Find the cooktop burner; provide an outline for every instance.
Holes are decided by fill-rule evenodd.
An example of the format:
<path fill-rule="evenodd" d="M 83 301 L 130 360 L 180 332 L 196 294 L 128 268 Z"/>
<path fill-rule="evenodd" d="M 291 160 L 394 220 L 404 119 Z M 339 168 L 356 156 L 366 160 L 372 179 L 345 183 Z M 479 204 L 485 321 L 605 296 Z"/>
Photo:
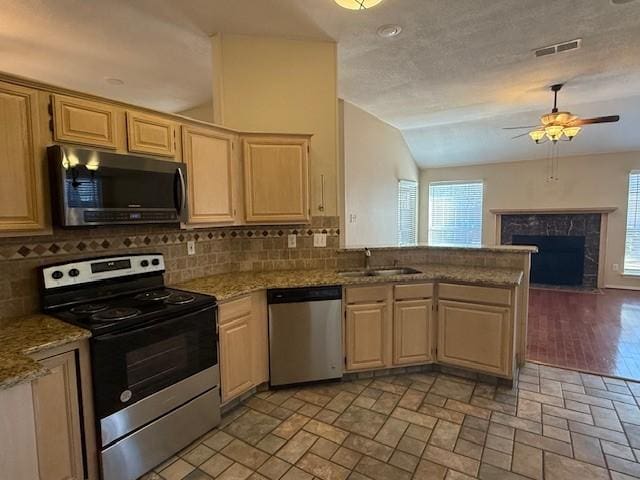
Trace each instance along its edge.
<path fill-rule="evenodd" d="M 108 308 L 107 304 L 101 303 L 90 303 L 86 304 L 82 304 L 74 307 L 69 310 L 75 314 L 91 314 L 99 312 Z"/>
<path fill-rule="evenodd" d="M 190 303 L 194 301 L 195 297 L 191 295 L 184 293 L 174 293 L 169 296 L 165 301 L 167 303 L 173 305 L 180 305 Z"/>
<path fill-rule="evenodd" d="M 144 292 L 139 294 L 134 297 L 137 300 L 141 300 L 158 301 L 167 299 L 171 296 L 171 292 L 164 290 L 154 290 L 152 291 Z"/>
<path fill-rule="evenodd" d="M 109 321 L 122 320 L 134 317 L 140 314 L 142 312 L 136 308 L 122 307 L 117 307 L 106 310 L 93 314 L 91 318 L 95 320 L 104 321 Z"/>

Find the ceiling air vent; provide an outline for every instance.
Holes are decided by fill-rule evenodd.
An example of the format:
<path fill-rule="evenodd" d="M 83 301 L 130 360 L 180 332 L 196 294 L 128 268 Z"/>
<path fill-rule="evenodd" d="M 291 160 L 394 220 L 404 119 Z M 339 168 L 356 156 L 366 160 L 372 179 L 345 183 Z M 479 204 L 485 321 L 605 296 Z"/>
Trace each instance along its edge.
<path fill-rule="evenodd" d="M 541 57 L 555 54 L 577 49 L 581 47 L 582 38 L 569 41 L 549 46 L 544 47 L 534 50 L 535 57 Z"/>

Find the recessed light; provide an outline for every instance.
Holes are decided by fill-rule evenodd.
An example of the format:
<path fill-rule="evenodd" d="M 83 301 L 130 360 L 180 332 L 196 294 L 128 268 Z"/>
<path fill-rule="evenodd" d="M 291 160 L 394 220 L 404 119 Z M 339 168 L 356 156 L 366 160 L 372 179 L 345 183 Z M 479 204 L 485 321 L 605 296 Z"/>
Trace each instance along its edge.
<path fill-rule="evenodd" d="M 113 85 L 123 85 L 125 82 L 121 79 L 112 77 L 108 77 L 104 79 L 108 84 Z"/>
<path fill-rule="evenodd" d="M 380 37 L 386 38 L 390 38 L 394 37 L 398 35 L 402 32 L 402 27 L 398 25 L 392 24 L 387 24 L 389 25 L 384 25 L 378 28 L 377 33 Z"/>
<path fill-rule="evenodd" d="M 634 0 L 611 0 L 611 3 L 615 5 L 621 5 L 633 2 Z"/>
<path fill-rule="evenodd" d="M 364 10 L 372 7 L 380 3 L 383 0 L 334 0 L 338 5 L 344 8 L 352 10 Z"/>

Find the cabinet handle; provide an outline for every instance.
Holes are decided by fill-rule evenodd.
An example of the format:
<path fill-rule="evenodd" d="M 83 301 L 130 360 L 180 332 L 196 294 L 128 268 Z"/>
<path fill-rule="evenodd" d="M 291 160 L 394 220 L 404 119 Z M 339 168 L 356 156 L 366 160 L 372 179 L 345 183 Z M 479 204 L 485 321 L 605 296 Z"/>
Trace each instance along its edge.
<path fill-rule="evenodd" d="M 321 173 L 321 202 L 319 206 L 318 207 L 319 212 L 323 212 L 325 208 L 325 200 L 324 196 L 325 184 L 325 175 Z"/>

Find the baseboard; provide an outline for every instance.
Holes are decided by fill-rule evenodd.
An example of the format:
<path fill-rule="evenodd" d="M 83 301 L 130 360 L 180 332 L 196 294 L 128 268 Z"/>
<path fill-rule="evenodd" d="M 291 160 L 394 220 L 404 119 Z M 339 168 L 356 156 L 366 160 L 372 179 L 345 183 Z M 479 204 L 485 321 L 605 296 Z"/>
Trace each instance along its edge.
<path fill-rule="evenodd" d="M 631 290 L 640 291 L 640 286 L 632 286 L 614 285 L 605 285 L 604 288 L 607 289 L 627 290 Z"/>

